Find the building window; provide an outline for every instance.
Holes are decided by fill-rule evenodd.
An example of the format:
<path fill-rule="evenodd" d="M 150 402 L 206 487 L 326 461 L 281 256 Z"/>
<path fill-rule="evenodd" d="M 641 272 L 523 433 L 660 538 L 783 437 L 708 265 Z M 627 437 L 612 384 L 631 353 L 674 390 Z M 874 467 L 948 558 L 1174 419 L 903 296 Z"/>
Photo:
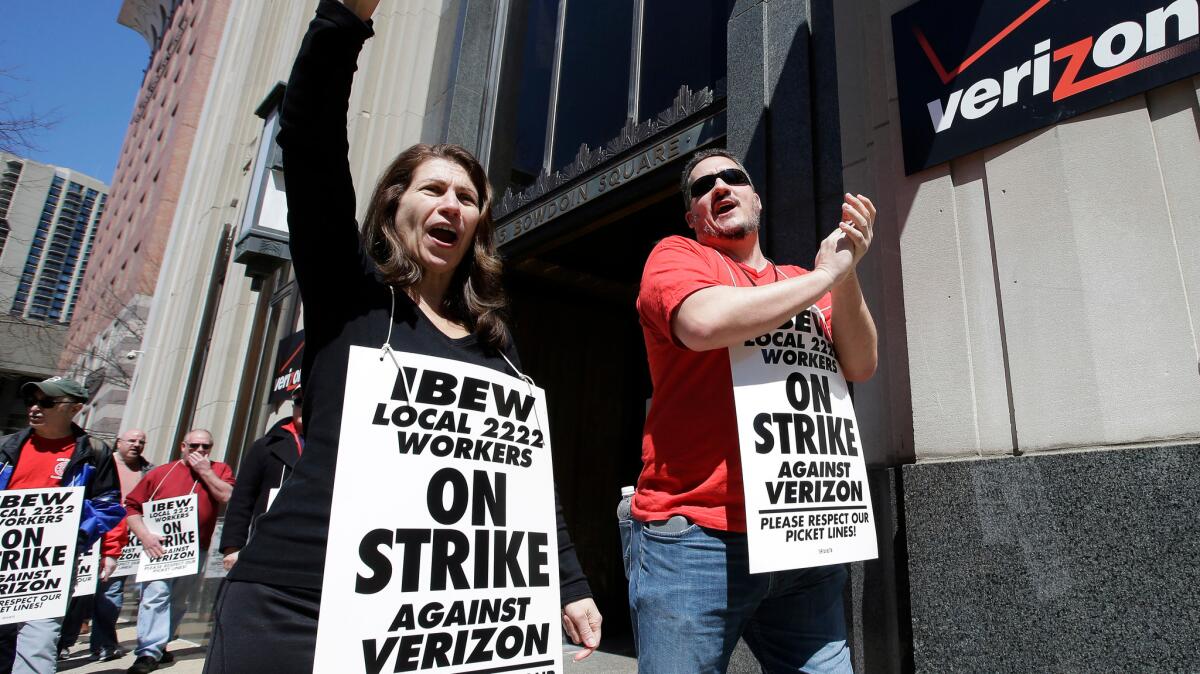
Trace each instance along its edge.
<path fill-rule="evenodd" d="M 507 49 L 505 78 L 501 80 L 501 89 L 514 92 L 513 105 L 498 108 L 493 132 L 495 137 L 507 139 L 505 143 L 498 143 L 493 152 L 489 173 L 497 184 L 497 192 L 502 194 L 506 187 L 518 192 L 531 185 L 542 170 L 545 158 L 547 120 L 549 111 L 551 81 L 555 60 L 558 0 L 531 0 L 513 3 L 507 42 L 514 46 Z"/>
<path fill-rule="evenodd" d="M 12 199 L 23 169 L 22 162 L 13 160 L 6 163 L 4 172 L 0 175 L 0 255 L 3 252 L 10 230 L 7 218 Z"/>
<path fill-rule="evenodd" d="M 565 3 L 566 16 L 562 42 L 559 82 L 554 127 L 551 169 L 569 164 L 584 143 L 594 149 L 616 136 L 625 123 L 629 107 L 630 58 L 634 7 L 631 1 L 597 3 L 576 1 Z"/>
<path fill-rule="evenodd" d="M 641 61 L 638 71 L 640 75 L 638 102 L 638 118 L 646 119 L 670 108 L 681 84 L 696 92 L 706 87 L 719 91 L 725 90 L 727 26 L 731 2 L 698 2 L 686 0 L 655 0 L 645 3 L 642 20 Z"/>
<path fill-rule="evenodd" d="M 560 170 L 572 164 L 584 143 L 593 151 L 618 137 L 627 123 L 640 123 L 670 109 L 683 85 L 696 92 L 706 87 L 721 95 L 725 89 L 727 27 L 734 0 L 610 0 L 602 3 L 583 0 L 511 0 L 503 38 L 491 125 L 482 139 L 489 147 L 488 166 L 497 194 L 522 191 L 534 183 L 541 172 Z"/>

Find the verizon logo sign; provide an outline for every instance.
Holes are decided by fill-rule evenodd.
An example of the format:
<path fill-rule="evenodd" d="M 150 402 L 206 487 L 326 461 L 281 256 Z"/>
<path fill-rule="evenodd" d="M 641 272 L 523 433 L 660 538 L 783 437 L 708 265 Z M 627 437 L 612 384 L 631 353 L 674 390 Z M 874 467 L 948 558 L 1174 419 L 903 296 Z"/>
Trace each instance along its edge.
<path fill-rule="evenodd" d="M 911 173 L 1200 71 L 1200 8 L 1197 0 L 1047 0 L 1008 2 L 1001 0 L 926 0 L 896 14 L 892 19 L 906 172 Z"/>

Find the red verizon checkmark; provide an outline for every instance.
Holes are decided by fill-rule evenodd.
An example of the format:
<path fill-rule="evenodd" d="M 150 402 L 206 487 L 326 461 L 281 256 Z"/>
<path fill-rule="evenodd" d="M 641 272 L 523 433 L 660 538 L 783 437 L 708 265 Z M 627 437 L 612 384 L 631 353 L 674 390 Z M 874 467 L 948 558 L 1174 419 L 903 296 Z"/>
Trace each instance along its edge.
<path fill-rule="evenodd" d="M 1051 0 L 1038 0 L 1032 6 L 972 54 L 958 66 L 950 71 L 946 70 L 928 40 L 919 27 L 912 26 L 913 32 L 928 59 L 943 83 L 947 84 L 968 67 L 980 58 L 1017 28 L 1048 4 Z"/>
<path fill-rule="evenodd" d="M 296 357 L 300 354 L 304 347 L 304 342 L 301 343 L 291 354 L 279 368 L 278 372 L 281 374 L 286 370 Z"/>

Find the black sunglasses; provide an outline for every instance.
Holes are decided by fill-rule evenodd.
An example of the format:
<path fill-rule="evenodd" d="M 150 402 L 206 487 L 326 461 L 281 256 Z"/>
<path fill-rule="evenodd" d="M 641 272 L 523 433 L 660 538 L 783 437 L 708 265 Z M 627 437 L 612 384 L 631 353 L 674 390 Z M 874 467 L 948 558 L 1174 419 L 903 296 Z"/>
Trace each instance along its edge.
<path fill-rule="evenodd" d="M 699 198 L 708 193 L 715 185 L 718 178 L 728 185 L 740 186 L 750 184 L 749 178 L 745 172 L 737 168 L 727 168 L 720 171 L 696 179 L 690 186 L 690 194 L 693 199 Z"/>
<path fill-rule="evenodd" d="M 27 408 L 36 405 L 42 409 L 51 409 L 60 404 L 70 402 L 70 401 L 51 399 L 52 398 L 24 397 L 24 403 Z"/>
<path fill-rule="evenodd" d="M 213 447 L 213 443 L 186 443 L 190 449 L 210 449 Z"/>

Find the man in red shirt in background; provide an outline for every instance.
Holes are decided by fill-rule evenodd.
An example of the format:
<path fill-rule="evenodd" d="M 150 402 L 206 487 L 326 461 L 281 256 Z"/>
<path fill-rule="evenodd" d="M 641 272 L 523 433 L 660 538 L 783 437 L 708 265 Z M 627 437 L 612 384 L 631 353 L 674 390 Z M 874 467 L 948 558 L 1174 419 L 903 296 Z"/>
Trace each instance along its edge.
<path fill-rule="evenodd" d="M 205 560 L 220 505 L 229 502 L 235 482 L 232 469 L 226 463 L 210 461 L 213 439 L 209 430 L 193 429 L 187 433 L 181 445 L 181 459 L 152 469 L 125 498 L 128 527 L 142 542 L 143 548 L 150 558 L 157 559 L 164 554 L 161 538 L 150 531 L 143 520 L 144 505 L 150 501 L 176 497 L 194 493 L 198 496 L 199 563 Z M 194 574 L 143 583 L 137 623 L 138 642 L 135 662 L 127 671 L 131 674 L 143 674 L 157 669 L 160 663 L 174 660 L 165 647 L 175 636 L 180 621 L 187 609 L 187 602 L 200 577 L 198 564 Z"/>
<path fill-rule="evenodd" d="M 116 633 L 116 623 L 123 605 L 126 576 L 112 577 L 122 550 L 128 542 L 128 526 L 123 518 L 120 523 L 104 536 L 101 543 L 102 562 L 99 572 L 99 584 L 95 595 L 73 598 L 72 604 L 79 602 L 80 606 L 68 609 L 59 643 L 60 659 L 66 657 L 66 652 L 75 645 L 83 623 L 91 616 L 92 626 L 89 640 L 91 659 L 104 662 L 121 658 L 126 654 L 119 644 Z M 134 486 L 155 466 L 145 459 L 146 435 L 142 429 L 130 429 L 120 434 L 116 440 L 114 462 L 119 480 L 122 502 Z"/>
<path fill-rule="evenodd" d="M 101 441 L 93 438 L 71 421 L 90 397 L 86 388 L 74 381 L 57 376 L 44 381 L 27 383 L 21 389 L 28 411 L 29 428 L 0 439 L 0 490 L 12 490 L 80 486 L 85 488 L 76 552 L 86 550 L 121 520 L 125 511 L 119 502 L 120 490 L 110 448 Z M 56 671 L 57 644 L 62 623 L 62 617 L 0 626 L 0 672 L 48 674 Z"/>
<path fill-rule="evenodd" d="M 102 569 L 101 582 L 97 594 L 90 643 L 90 648 L 93 658 L 102 661 L 114 660 L 124 656 L 124 650 L 120 648 L 116 635 L 116 622 L 122 609 L 124 592 L 127 576 L 111 578 L 111 570 Z M 116 466 L 123 500 L 133 489 L 155 466 L 144 458 L 146 443 L 146 433 L 140 429 L 130 429 L 119 435 L 116 444 Z M 123 519 L 121 524 L 105 537 L 104 545 L 115 545 L 119 543 L 122 548 L 128 542 L 128 525 Z"/>

